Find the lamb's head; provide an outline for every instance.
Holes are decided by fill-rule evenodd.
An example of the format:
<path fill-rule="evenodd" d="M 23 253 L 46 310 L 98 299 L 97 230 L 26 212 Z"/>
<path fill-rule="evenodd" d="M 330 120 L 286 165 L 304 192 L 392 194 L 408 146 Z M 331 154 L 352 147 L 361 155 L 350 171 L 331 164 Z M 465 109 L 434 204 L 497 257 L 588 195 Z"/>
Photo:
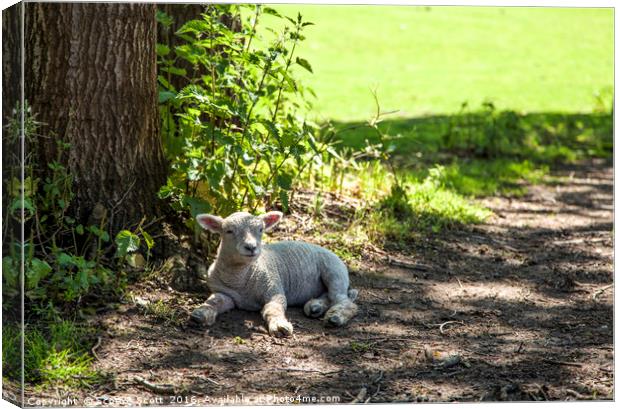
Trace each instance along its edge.
<path fill-rule="evenodd" d="M 254 216 L 246 212 L 240 212 L 234 213 L 225 218 L 207 214 L 201 214 L 196 217 L 197 221 L 203 228 L 221 235 L 220 257 L 226 257 L 228 260 L 237 264 L 248 264 L 254 261 L 260 255 L 262 248 L 262 232 L 271 230 L 281 219 L 283 214 L 277 211 L 272 211 L 258 216 Z"/>

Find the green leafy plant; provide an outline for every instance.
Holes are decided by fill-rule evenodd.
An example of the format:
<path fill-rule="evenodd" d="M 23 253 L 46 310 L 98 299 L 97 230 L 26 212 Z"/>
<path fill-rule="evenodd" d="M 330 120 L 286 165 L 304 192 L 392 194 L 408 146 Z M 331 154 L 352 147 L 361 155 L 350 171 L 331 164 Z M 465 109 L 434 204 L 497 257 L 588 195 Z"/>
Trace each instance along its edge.
<path fill-rule="evenodd" d="M 100 374 L 90 368 L 92 358 L 88 355 L 89 347 L 88 341 L 92 339 L 90 332 L 70 321 L 59 319 L 51 322 L 43 329 L 36 326 L 26 326 L 23 332 L 19 326 L 12 324 L 3 325 L 2 331 L 3 369 L 5 376 L 19 378 L 21 373 L 21 339 L 23 336 L 24 348 L 24 377 L 27 382 L 50 386 L 73 387 L 80 385 L 91 385 L 101 378 Z"/>
<path fill-rule="evenodd" d="M 294 19 L 282 16 L 272 8 L 251 5 L 250 16 L 242 21 L 240 30 L 235 31 L 222 22 L 222 15 L 239 15 L 241 6 L 209 5 L 200 19 L 187 22 L 175 34 L 182 43 L 172 49 L 162 44 L 158 45 L 159 77 L 163 140 L 173 170 L 166 185 L 161 189 L 160 196 L 170 199 L 174 209 L 187 211 L 193 216 L 204 211 L 225 215 L 241 209 L 254 211 L 263 206 L 271 207 L 277 200 L 286 211 L 293 184 L 311 158 L 319 153 L 319 144 L 315 138 L 316 126 L 294 114 L 301 104 L 307 104 L 306 89 L 294 76 L 295 69 L 312 70 L 311 63 L 295 54 L 298 44 L 305 39 L 303 31 L 313 23 L 304 21 L 301 15 Z M 258 29 L 260 19 L 266 13 L 287 22 L 286 26 L 270 40 L 263 38 Z M 174 89 L 172 76 L 187 78 L 188 85 L 181 89 Z M 170 18 L 160 14 L 159 23 L 169 26 Z M 179 66 L 181 61 L 194 68 L 192 73 Z"/>
<path fill-rule="evenodd" d="M 25 176 L 22 182 L 15 175 L 4 184 L 9 194 L 10 209 L 6 214 L 5 224 L 24 222 L 25 241 L 21 242 L 15 229 L 5 231 L 5 248 L 3 260 L 3 306 L 6 310 L 16 305 L 20 291 L 20 267 L 23 260 L 25 296 L 29 310 L 34 312 L 42 308 L 68 306 L 65 304 L 78 302 L 85 296 L 94 293 L 121 291 L 123 285 L 120 274 L 115 274 L 110 267 L 114 264 L 109 254 L 114 245 L 111 241 L 105 216 L 97 218 L 86 224 L 81 223 L 71 216 L 71 209 L 75 204 L 75 195 L 72 189 L 73 177 L 63 163 L 63 157 L 71 147 L 60 139 L 57 144 L 57 159 L 47 165 L 48 171 L 42 173 L 32 153 L 27 156 L 24 168 Z M 39 125 L 26 106 L 26 142 L 35 152 L 39 137 L 37 133 Z M 153 245 L 153 239 L 139 226 L 140 235 L 144 238 L 149 252 Z M 10 132 L 19 132 L 19 127 L 14 124 L 20 118 L 17 111 L 9 126 Z"/>

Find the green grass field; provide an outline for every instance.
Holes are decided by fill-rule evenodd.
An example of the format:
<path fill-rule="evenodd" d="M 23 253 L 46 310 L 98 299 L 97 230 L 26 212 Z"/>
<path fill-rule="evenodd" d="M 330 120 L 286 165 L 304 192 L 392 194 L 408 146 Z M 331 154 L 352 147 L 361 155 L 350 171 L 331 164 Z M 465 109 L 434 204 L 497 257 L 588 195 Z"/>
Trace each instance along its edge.
<path fill-rule="evenodd" d="M 397 116 L 408 117 L 456 113 L 465 100 L 472 107 L 479 107 L 484 100 L 491 100 L 499 110 L 510 109 L 525 112 L 551 112 L 578 113 L 591 112 L 596 104 L 595 94 L 603 92 L 609 100 L 613 84 L 613 9 L 605 9 L 375 6 L 332 6 L 288 5 L 275 7 L 283 14 L 295 16 L 299 10 L 305 19 L 317 24 L 306 29 L 306 39 L 297 54 L 311 61 L 315 74 L 305 74 L 298 70 L 306 84 L 316 91 L 315 111 L 322 120 L 329 119 L 346 122 L 365 120 L 373 113 L 374 105 L 370 89 L 377 88 L 383 111 L 399 110 Z M 272 16 L 265 16 L 264 24 L 272 24 Z"/>

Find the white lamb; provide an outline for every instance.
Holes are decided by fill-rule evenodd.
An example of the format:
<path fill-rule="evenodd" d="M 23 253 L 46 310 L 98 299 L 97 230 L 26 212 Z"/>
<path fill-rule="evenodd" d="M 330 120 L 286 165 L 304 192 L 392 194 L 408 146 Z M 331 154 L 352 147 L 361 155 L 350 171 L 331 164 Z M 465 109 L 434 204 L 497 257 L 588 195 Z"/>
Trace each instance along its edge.
<path fill-rule="evenodd" d="M 331 251 L 312 244 L 296 241 L 286 241 L 261 245 L 262 232 L 271 230 L 282 218 L 282 212 L 272 211 L 257 217 L 245 212 L 237 212 L 224 219 L 217 216 L 202 214 L 197 216 L 198 223 L 205 229 L 220 234 L 221 240 L 216 258 L 209 268 L 207 282 L 212 294 L 204 305 L 193 311 L 190 318 L 204 325 L 211 325 L 215 322 L 217 315 L 234 308 L 252 311 L 262 310 L 262 316 L 266 323 L 270 334 L 274 336 L 287 336 L 293 333 L 293 327 L 284 315 L 287 306 L 304 306 L 304 312 L 307 316 L 317 318 L 324 315 L 327 323 L 337 326 L 345 325 L 358 312 L 354 301 L 358 294 L 357 290 L 349 289 L 349 276 L 345 264 Z"/>

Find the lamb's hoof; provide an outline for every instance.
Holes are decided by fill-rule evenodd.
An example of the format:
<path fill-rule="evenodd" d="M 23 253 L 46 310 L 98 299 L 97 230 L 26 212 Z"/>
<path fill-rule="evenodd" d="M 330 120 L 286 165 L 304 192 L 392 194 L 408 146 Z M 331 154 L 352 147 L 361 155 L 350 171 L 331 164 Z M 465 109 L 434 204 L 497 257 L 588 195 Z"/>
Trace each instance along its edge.
<path fill-rule="evenodd" d="M 190 316 L 190 320 L 195 323 L 199 325 L 208 326 L 212 325 L 216 322 L 217 313 L 212 307 L 203 306 L 193 311 Z"/>
<path fill-rule="evenodd" d="M 293 327 L 291 323 L 285 319 L 279 318 L 277 319 L 273 319 L 269 322 L 268 327 L 269 332 L 271 336 L 278 337 L 286 337 L 292 335 L 293 331 Z"/>
<path fill-rule="evenodd" d="M 338 315 L 333 315 L 327 319 L 327 323 L 330 325 L 338 327 L 343 326 L 345 323 L 342 317 Z"/>
<path fill-rule="evenodd" d="M 338 327 L 346 325 L 357 313 L 357 305 L 347 299 L 346 301 L 337 304 L 332 306 L 326 313 L 324 318 L 327 324 Z"/>
<path fill-rule="evenodd" d="M 305 315 L 312 318 L 316 318 L 320 317 L 324 314 L 328 307 L 327 303 L 320 299 L 312 299 L 307 302 L 304 306 L 304 311 Z"/>

